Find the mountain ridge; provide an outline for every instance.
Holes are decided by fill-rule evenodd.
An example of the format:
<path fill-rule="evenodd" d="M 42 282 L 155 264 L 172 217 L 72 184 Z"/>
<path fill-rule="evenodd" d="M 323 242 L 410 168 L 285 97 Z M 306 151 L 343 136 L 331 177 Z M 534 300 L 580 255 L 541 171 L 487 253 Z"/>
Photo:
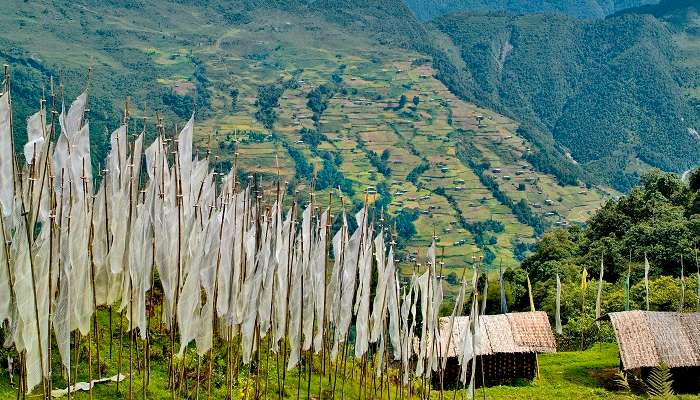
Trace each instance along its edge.
<path fill-rule="evenodd" d="M 566 15 L 581 19 L 600 19 L 625 9 L 650 4 L 658 3 L 658 0 L 588 0 L 584 1 L 562 0 L 497 0 L 493 1 L 477 0 L 406 0 L 406 4 L 421 20 L 428 21 L 440 16 L 459 11 L 472 12 L 487 12 L 502 11 L 517 15 L 551 13 Z"/>

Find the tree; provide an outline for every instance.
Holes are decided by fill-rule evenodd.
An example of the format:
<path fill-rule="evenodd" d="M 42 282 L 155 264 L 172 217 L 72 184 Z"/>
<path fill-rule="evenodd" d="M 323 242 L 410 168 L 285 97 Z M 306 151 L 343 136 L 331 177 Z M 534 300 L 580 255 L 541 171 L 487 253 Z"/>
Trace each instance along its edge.
<path fill-rule="evenodd" d="M 354 192 L 351 181 L 344 176 L 342 172 L 337 169 L 334 159 L 324 159 L 323 164 L 323 168 L 318 172 L 316 180 L 316 190 L 322 190 L 328 188 L 335 188 L 339 187 L 346 194 L 352 196 Z"/>
<path fill-rule="evenodd" d="M 412 103 L 417 107 L 419 105 L 420 101 L 420 100 L 419 96 L 414 96 L 412 99 Z"/>
<path fill-rule="evenodd" d="M 232 87 L 229 93 L 231 100 L 231 109 L 232 113 L 237 111 L 237 105 L 239 93 L 238 89 L 234 87 L 233 89 Z"/>
<path fill-rule="evenodd" d="M 396 108 L 398 110 L 402 109 L 406 104 L 407 102 L 407 98 L 406 96 L 402 94 L 400 97 L 399 102 Z"/>
<path fill-rule="evenodd" d="M 650 273 L 652 277 L 669 276 L 680 277 L 681 258 L 685 259 L 686 277 L 694 258 L 694 247 L 700 234 L 700 215 L 694 209 L 700 195 L 674 174 L 652 171 L 642 176 L 640 185 L 634 188 L 625 196 L 609 201 L 590 218 L 585 228 L 574 226 L 567 229 L 547 232 L 537 244 L 533 253 L 525 259 L 522 265 L 531 275 L 534 280 L 547 280 L 552 278 L 557 271 L 573 280 L 585 265 L 590 271 L 598 271 L 602 254 L 605 267 L 605 281 L 618 282 L 631 269 L 633 282 L 642 279 L 644 273 L 643 262 L 645 254 L 651 264 Z"/>
<path fill-rule="evenodd" d="M 279 99 L 282 95 L 285 89 L 284 85 L 278 82 L 274 84 L 260 86 L 258 89 L 258 94 L 256 102 L 257 110 L 255 114 L 256 119 L 262 123 L 267 129 L 272 129 L 273 125 L 277 118 L 277 114 L 276 109 L 279 104 Z"/>
<path fill-rule="evenodd" d="M 397 234 L 400 238 L 404 240 L 408 240 L 412 238 L 417 232 L 414 224 L 412 223 L 418 218 L 419 214 L 418 210 L 406 208 L 403 208 L 393 220 L 393 222 L 395 225 Z"/>
<path fill-rule="evenodd" d="M 448 283 L 448 284 L 453 285 L 453 286 L 458 284 L 459 282 L 459 280 L 457 274 L 453 271 L 448 274 L 446 279 Z"/>
<path fill-rule="evenodd" d="M 560 230 L 546 232 L 535 247 L 534 251 L 522 264 L 522 268 L 528 272 L 532 280 L 537 281 L 545 281 L 554 277 L 559 270 L 561 270 L 578 251 L 578 246 L 569 230 Z"/>
<path fill-rule="evenodd" d="M 390 151 L 387 147 L 387 149 L 384 149 L 380 157 L 381 160 L 383 161 L 387 161 L 390 157 Z"/>
<path fill-rule="evenodd" d="M 689 188 L 693 191 L 697 192 L 700 191 L 700 168 L 697 168 L 689 174 L 688 182 L 689 184 Z"/>

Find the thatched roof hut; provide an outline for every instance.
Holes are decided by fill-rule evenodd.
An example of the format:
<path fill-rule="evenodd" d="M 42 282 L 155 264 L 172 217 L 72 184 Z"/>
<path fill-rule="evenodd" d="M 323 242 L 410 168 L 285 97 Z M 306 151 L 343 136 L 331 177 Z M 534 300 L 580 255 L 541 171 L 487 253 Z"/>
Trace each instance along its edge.
<path fill-rule="evenodd" d="M 686 314 L 671 312 L 633 311 L 609 313 L 605 318 L 611 321 L 618 344 L 622 370 L 641 370 L 644 375 L 648 370 L 663 363 L 670 367 L 677 384 L 693 380 L 696 384 L 700 375 L 700 313 L 692 313 Z M 690 390 L 698 390 L 697 384 L 695 388 L 686 388 Z"/>
<path fill-rule="evenodd" d="M 556 344 L 546 312 L 524 312 L 495 315 L 484 315 L 479 317 L 481 337 L 477 353 L 477 382 L 489 386 L 513 382 L 518 379 L 533 379 L 537 371 L 537 353 L 548 353 L 556 351 Z M 441 336 L 439 354 L 448 357 L 442 384 L 445 388 L 456 386 L 459 382 L 459 364 L 458 359 L 461 354 L 462 343 L 469 325 L 469 317 L 456 317 L 450 339 L 449 334 L 450 317 L 444 317 L 439 320 Z M 440 378 L 437 373 L 433 378 L 433 383 L 437 388 L 440 384 Z"/>
<path fill-rule="evenodd" d="M 700 313 L 684 314 L 671 312 L 633 311 L 609 313 L 608 317 L 612 323 L 616 338 L 618 342 L 623 371 L 627 370 L 658 366 L 662 361 L 671 368 L 690 367 L 700 367 Z"/>

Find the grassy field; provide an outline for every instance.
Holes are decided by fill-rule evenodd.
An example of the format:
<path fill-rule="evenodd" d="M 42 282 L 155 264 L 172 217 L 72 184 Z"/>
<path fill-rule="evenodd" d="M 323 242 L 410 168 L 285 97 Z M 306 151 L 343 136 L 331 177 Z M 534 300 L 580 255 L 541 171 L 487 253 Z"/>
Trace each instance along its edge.
<path fill-rule="evenodd" d="M 619 364 L 616 344 L 596 344 L 591 349 L 580 352 L 564 352 L 539 356 L 539 376 L 532 382 L 522 382 L 514 386 L 502 386 L 478 389 L 477 396 L 493 399 L 635 399 L 643 397 L 617 389 L 614 379 Z M 116 382 L 95 385 L 93 397 L 99 399 L 113 398 L 118 399 L 172 399 L 172 393 L 168 386 L 169 377 L 168 368 L 169 340 L 167 334 L 161 334 L 154 322 L 152 329 L 150 380 L 143 394 L 143 343 L 140 339 L 137 346 L 131 348 L 133 359 L 132 374 L 133 380 L 129 379 L 129 339 L 119 342 L 117 314 L 114 314 L 114 339 L 110 361 L 106 311 L 101 313 L 100 362 L 102 373 L 98 374 L 95 362 L 93 378 L 117 375 L 118 360 L 122 357 L 120 372 L 128 377 L 120 383 L 118 392 Z M 282 375 L 282 362 L 266 350 L 268 345 L 263 341 L 263 349 L 258 357 L 254 356 L 252 366 L 236 363 L 232 394 L 235 399 L 254 398 L 256 385 L 261 398 L 277 399 Z M 330 398 L 332 393 L 334 367 L 329 364 L 326 375 L 322 376 L 320 357 L 316 356 L 313 361 L 313 369 L 310 382 L 307 368 L 289 370 L 284 378 L 284 399 L 308 398 L 318 399 L 321 389 L 325 398 Z M 181 384 L 175 398 L 208 398 L 208 356 L 198 358 L 191 345 L 184 358 L 175 360 L 176 378 Z M 336 399 L 344 392 L 345 399 L 360 398 L 362 369 L 360 363 L 349 359 L 345 367 L 345 379 L 340 365 L 335 383 Z M 227 393 L 226 370 L 226 344 L 216 341 L 215 346 L 211 398 L 224 399 Z M 10 384 L 7 370 L 0 371 L 0 399 L 16 398 L 16 386 Z M 80 362 L 76 370 L 79 381 L 88 381 L 87 349 L 84 338 L 80 347 Z M 60 369 L 58 357 L 54 352 L 54 388 L 65 388 L 67 382 L 58 376 Z M 396 381 L 400 373 L 393 365 L 387 372 L 392 384 L 390 390 L 393 399 L 396 394 Z M 411 383 L 416 400 L 420 391 L 428 389 L 421 381 L 415 380 Z M 461 398 L 463 391 L 443 393 L 444 398 Z M 88 392 L 73 393 L 74 399 L 89 399 Z M 372 373 L 368 371 L 369 389 L 369 397 L 373 396 L 371 386 Z M 42 392 L 38 388 L 28 398 L 39 398 Z M 440 393 L 432 389 L 429 398 L 438 399 Z M 700 397 L 685 395 L 678 399 L 699 399 Z M 408 388 L 404 386 L 404 398 L 408 398 Z M 232 353 L 240 354 L 234 344 Z M 387 398 L 385 389 L 381 398 Z"/>

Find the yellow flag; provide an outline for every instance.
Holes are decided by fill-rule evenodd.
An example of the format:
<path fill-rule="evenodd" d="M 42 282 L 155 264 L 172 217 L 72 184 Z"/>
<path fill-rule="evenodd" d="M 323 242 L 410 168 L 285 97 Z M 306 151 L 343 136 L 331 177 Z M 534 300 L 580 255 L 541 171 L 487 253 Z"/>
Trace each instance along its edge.
<path fill-rule="evenodd" d="M 526 275 L 527 279 L 527 285 L 529 298 L 530 306 L 530 311 L 534 313 L 535 309 L 533 297 L 531 282 L 529 278 L 529 274 Z"/>
<path fill-rule="evenodd" d="M 588 285 L 587 282 L 587 271 L 585 267 L 584 267 L 582 272 L 581 281 L 581 288 L 584 290 L 586 290 Z"/>

